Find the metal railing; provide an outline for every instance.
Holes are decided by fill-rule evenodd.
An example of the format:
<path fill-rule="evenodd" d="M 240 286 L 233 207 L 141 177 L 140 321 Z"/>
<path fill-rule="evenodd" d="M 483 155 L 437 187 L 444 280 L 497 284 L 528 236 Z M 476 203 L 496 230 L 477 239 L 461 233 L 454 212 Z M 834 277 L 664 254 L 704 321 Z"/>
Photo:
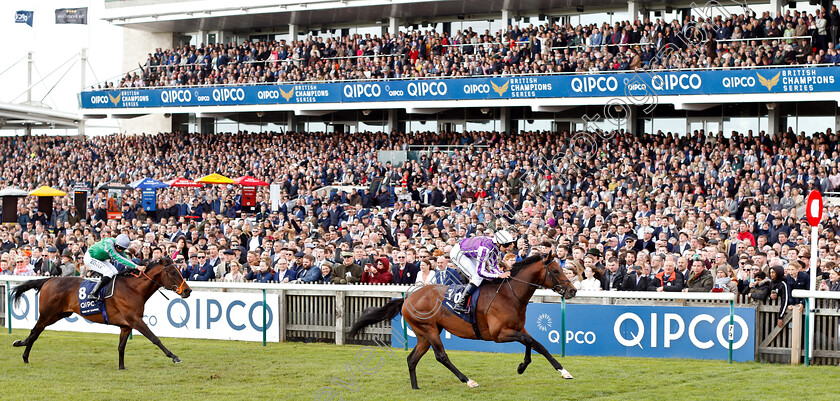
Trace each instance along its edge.
<path fill-rule="evenodd" d="M 639 71 L 632 70 L 610 71 L 586 71 L 536 73 L 514 74 L 454 76 L 409 77 L 389 78 L 366 78 L 319 81 L 254 82 L 223 84 L 176 85 L 133 87 L 122 87 L 91 89 L 91 91 L 112 91 L 179 88 L 177 89 L 211 87 L 238 86 L 290 85 L 301 85 L 325 83 L 385 82 L 415 80 L 451 80 L 481 78 L 494 78 L 505 77 L 509 78 L 574 75 L 613 74 L 658 73 L 690 71 L 712 71 L 770 69 L 775 68 L 815 68 L 837 66 L 833 63 L 823 63 L 819 64 L 793 65 L 747 66 L 717 67 L 658 69 L 647 69 Z"/>

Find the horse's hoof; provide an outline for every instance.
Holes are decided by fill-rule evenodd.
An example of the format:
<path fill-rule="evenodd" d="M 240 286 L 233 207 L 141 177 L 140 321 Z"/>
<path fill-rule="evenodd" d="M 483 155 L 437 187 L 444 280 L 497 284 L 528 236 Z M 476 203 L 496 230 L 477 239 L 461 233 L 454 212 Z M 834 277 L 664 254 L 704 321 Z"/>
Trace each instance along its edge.
<path fill-rule="evenodd" d="M 526 369 L 527 365 L 526 365 L 523 363 L 522 363 L 518 366 L 517 371 L 518 374 L 523 374 Z"/>
<path fill-rule="evenodd" d="M 564 379 L 573 379 L 573 377 L 567 370 L 563 369 L 559 369 L 558 371 L 559 371 Z"/>
<path fill-rule="evenodd" d="M 16 347 L 20 347 L 25 345 L 22 340 L 17 340 L 13 342 L 13 346 Z"/>
<path fill-rule="evenodd" d="M 123 366 L 121 366 L 117 369 L 121 370 L 125 370 L 126 368 Z"/>
<path fill-rule="evenodd" d="M 479 384 L 473 380 L 471 378 L 466 384 L 468 388 L 475 388 L 479 386 Z"/>
<path fill-rule="evenodd" d="M 173 362 L 173 363 L 177 364 L 182 362 L 182 360 L 178 357 L 176 356 L 172 358 Z"/>

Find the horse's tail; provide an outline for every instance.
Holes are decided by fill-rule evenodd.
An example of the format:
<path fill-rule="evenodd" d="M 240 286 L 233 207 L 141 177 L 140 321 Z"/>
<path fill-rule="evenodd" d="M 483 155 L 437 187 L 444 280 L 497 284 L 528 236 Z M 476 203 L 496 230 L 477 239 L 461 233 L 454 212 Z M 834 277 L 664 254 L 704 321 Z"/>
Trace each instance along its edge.
<path fill-rule="evenodd" d="M 20 298 L 24 292 L 33 289 L 39 291 L 45 283 L 52 278 L 43 278 L 45 279 L 31 280 L 27 281 L 13 288 L 10 293 L 10 298 L 14 301 L 14 305 L 17 306 L 19 303 Z"/>
<path fill-rule="evenodd" d="M 364 311 L 362 315 L 353 325 L 349 332 L 351 338 L 356 336 L 360 331 L 366 327 L 383 321 L 392 319 L 400 312 L 404 302 L 404 298 L 402 298 L 392 300 L 382 307 L 378 308 L 370 308 Z"/>

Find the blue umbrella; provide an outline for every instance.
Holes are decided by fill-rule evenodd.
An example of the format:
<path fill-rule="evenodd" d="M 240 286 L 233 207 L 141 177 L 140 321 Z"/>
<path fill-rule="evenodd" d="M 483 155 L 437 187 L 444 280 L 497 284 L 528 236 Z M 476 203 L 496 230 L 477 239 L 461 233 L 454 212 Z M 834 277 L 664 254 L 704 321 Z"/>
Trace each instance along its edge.
<path fill-rule="evenodd" d="M 165 183 L 155 179 L 148 177 L 135 181 L 128 185 L 132 187 L 138 189 L 155 189 L 168 187 L 169 185 Z"/>

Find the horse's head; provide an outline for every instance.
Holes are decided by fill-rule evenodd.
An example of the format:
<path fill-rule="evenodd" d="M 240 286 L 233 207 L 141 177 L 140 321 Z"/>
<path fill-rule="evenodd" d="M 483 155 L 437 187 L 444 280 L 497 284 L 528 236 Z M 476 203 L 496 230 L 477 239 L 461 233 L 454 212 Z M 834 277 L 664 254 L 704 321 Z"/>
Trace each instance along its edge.
<path fill-rule="evenodd" d="M 160 267 L 162 270 L 159 281 L 163 288 L 171 290 L 175 292 L 183 298 L 190 297 L 191 289 L 181 274 L 179 269 L 174 264 L 171 258 L 167 257 L 164 257 L 159 259 L 153 260 L 148 270 L 151 270 Z"/>
<path fill-rule="evenodd" d="M 551 252 L 542 259 L 544 270 L 542 282 L 543 286 L 554 291 L 566 299 L 570 299 L 576 295 L 576 290 L 574 286 L 570 281 L 556 259 L 552 250 Z"/>

